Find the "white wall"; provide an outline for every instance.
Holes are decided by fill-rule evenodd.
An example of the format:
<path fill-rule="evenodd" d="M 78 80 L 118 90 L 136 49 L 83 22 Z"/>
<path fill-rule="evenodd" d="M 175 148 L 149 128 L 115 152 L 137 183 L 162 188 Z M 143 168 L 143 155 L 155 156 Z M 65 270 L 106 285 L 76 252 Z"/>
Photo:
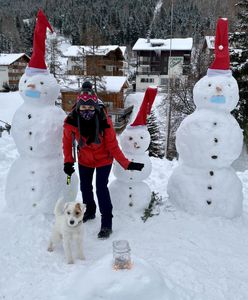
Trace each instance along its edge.
<path fill-rule="evenodd" d="M 7 83 L 9 82 L 8 73 L 8 67 L 6 66 L 0 66 L 0 89 L 1 91 L 3 89 L 3 85 L 6 81 Z"/>

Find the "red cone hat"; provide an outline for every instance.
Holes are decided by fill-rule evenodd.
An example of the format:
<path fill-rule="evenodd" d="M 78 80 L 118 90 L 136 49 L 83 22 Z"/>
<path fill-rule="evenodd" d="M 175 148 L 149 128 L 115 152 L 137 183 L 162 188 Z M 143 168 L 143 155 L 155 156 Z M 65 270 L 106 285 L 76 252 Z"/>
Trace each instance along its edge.
<path fill-rule="evenodd" d="M 148 87 L 146 90 L 145 95 L 143 101 L 141 105 L 138 113 L 135 120 L 134 121 L 130 126 L 135 127 L 133 126 L 146 125 L 147 119 L 147 114 L 148 116 L 151 112 L 151 109 L 157 93 L 157 88 L 155 87 Z"/>
<path fill-rule="evenodd" d="M 46 30 L 48 27 L 50 31 L 53 32 L 53 30 L 42 10 L 40 8 L 37 15 L 37 19 L 34 33 L 33 46 L 33 50 L 31 58 L 26 71 L 27 75 L 31 76 L 38 73 L 48 73 L 45 61 L 45 46 L 46 34 Z"/>
<path fill-rule="evenodd" d="M 228 44 L 228 19 L 226 18 L 219 18 L 217 24 L 216 30 L 215 45 L 215 57 L 214 61 L 208 70 L 208 76 L 224 75 L 228 75 L 227 76 L 231 74 L 230 67 L 230 60 Z"/>

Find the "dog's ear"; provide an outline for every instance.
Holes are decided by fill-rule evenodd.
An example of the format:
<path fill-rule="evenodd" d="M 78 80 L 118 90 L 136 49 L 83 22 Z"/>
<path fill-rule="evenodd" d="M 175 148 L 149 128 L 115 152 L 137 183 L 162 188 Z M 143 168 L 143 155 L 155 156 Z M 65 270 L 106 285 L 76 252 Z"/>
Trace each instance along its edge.
<path fill-rule="evenodd" d="M 77 209 L 78 208 L 84 213 L 86 209 L 86 205 L 80 202 L 77 202 L 76 205 Z"/>

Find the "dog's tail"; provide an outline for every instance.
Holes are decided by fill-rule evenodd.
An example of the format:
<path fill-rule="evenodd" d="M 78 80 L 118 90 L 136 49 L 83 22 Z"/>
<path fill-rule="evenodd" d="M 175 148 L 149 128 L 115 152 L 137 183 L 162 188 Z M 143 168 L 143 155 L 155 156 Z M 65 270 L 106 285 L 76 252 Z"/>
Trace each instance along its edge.
<path fill-rule="evenodd" d="M 56 203 L 54 210 L 54 214 L 57 215 L 62 215 L 63 213 L 65 201 L 64 200 L 62 196 L 61 199 L 60 197 Z"/>

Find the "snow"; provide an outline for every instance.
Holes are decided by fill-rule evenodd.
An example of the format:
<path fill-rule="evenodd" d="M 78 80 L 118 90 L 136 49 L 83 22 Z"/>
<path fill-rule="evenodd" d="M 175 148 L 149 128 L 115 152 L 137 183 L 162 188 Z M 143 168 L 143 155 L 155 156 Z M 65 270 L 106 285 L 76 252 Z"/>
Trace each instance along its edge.
<path fill-rule="evenodd" d="M 104 87 L 106 92 L 109 93 L 118 93 L 123 87 L 126 82 L 127 84 L 127 77 L 123 76 L 103 76 L 101 79 L 101 83 Z M 60 85 L 62 90 L 76 90 L 76 92 L 82 84 L 85 79 L 84 77 L 77 76 L 73 75 L 69 75 L 64 79 L 60 81 Z M 99 87 L 98 90 L 101 91 L 101 87 Z M 80 86 L 79 85 L 78 79 L 79 81 L 80 79 Z"/>
<path fill-rule="evenodd" d="M 173 295 L 177 295 L 172 300 L 248 300 L 248 294 L 247 284 L 248 276 L 248 170 L 237 173 L 243 184 L 244 202 L 244 214 L 239 218 L 229 220 L 222 218 L 210 218 L 199 216 L 194 216 L 177 210 L 167 202 L 167 182 L 173 170 L 177 165 L 176 161 L 169 161 L 162 159 L 151 158 L 153 168 L 151 175 L 146 181 L 152 190 L 162 195 L 165 203 L 161 208 L 159 215 L 148 219 L 145 223 L 140 219 L 140 214 L 136 213 L 130 214 L 119 212 L 114 212 L 113 227 L 113 233 L 108 240 L 98 240 L 96 236 L 99 230 L 100 222 L 100 216 L 84 225 L 84 247 L 86 259 L 84 262 L 77 260 L 74 265 L 66 265 L 62 247 L 51 253 L 46 251 L 54 219 L 49 215 L 40 214 L 36 216 L 19 216 L 14 211 L 7 213 L 3 211 L 5 205 L 4 192 L 8 170 L 17 156 L 16 146 L 11 136 L 4 132 L 0 142 L 0 234 L 1 238 L 0 257 L 0 299 L 9 300 L 53 300 L 66 295 L 62 291 L 69 290 L 70 299 L 77 299 L 79 293 L 87 289 L 92 300 L 98 300 L 93 295 L 98 295 L 101 282 L 110 283 L 114 275 L 111 269 L 106 270 L 107 257 L 112 254 L 112 244 L 114 240 L 125 239 L 129 241 L 133 263 L 137 265 L 142 258 L 153 269 L 160 273 L 166 285 Z M 13 93 L 0 93 L 0 119 L 10 122 L 15 110 L 21 105 L 22 100 L 17 92 Z M 121 288 L 122 281 L 127 284 L 127 273 L 116 273 L 119 278 L 116 283 Z M 105 291 L 101 290 L 103 295 L 111 294 L 111 286 L 107 284 Z M 94 277 L 89 275 L 94 274 L 97 266 L 99 271 Z M 142 300 L 147 299 L 143 296 L 136 297 Z M 114 178 L 111 173 L 110 183 Z M 136 287 L 143 287 L 140 282 Z M 78 193 L 78 200 L 82 199 Z M 77 283 L 76 287 L 73 282 Z"/>
<path fill-rule="evenodd" d="M 90 55 L 93 51 L 92 47 L 88 46 L 74 45 L 69 47 L 63 52 L 63 56 L 68 57 L 76 57 L 80 56 L 84 54 Z M 126 51 L 126 47 L 125 46 L 111 45 L 101 45 L 97 47 L 95 47 L 94 54 L 95 55 L 106 55 L 111 51 L 115 51 L 119 47 L 122 52 L 124 57 Z"/>
<path fill-rule="evenodd" d="M 23 56 L 27 54 L 23 53 L 14 53 L 8 54 L 0 53 L 0 65 L 5 65 L 7 66 L 11 64 Z"/>
<path fill-rule="evenodd" d="M 193 39 L 191 38 L 174 38 L 170 40 L 170 39 L 150 39 L 149 42 L 144 38 L 139 38 L 136 42 L 132 49 L 133 51 L 146 50 L 158 50 L 169 51 L 170 49 L 170 42 L 171 40 L 171 49 L 174 50 L 192 50 L 193 43 Z"/>

